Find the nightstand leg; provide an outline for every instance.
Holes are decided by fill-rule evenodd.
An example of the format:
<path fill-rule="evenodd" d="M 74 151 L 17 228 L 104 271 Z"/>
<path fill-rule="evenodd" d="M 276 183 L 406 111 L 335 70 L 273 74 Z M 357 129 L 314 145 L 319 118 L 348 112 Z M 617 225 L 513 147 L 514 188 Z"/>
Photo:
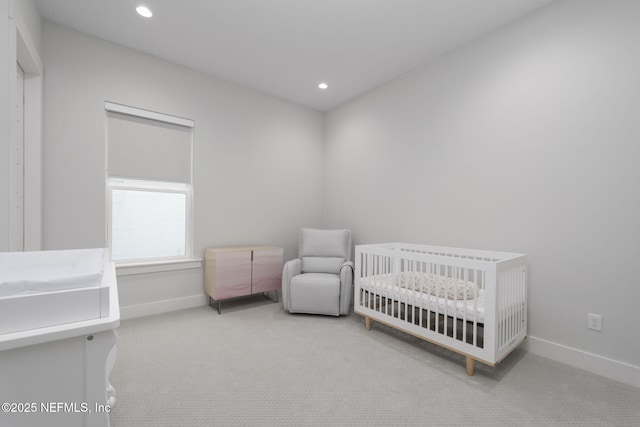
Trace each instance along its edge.
<path fill-rule="evenodd" d="M 273 300 L 271 297 L 271 291 L 269 291 L 263 292 L 263 295 L 265 298 L 277 303 L 278 301 L 279 303 L 278 296 L 278 291 L 276 290 L 274 290 L 275 294 L 275 298 Z"/>
<path fill-rule="evenodd" d="M 221 304 L 219 300 L 217 301 L 213 300 L 213 299 L 210 295 L 209 297 L 209 305 L 212 306 L 214 301 L 216 303 L 216 307 L 219 315 L 221 314 Z"/>

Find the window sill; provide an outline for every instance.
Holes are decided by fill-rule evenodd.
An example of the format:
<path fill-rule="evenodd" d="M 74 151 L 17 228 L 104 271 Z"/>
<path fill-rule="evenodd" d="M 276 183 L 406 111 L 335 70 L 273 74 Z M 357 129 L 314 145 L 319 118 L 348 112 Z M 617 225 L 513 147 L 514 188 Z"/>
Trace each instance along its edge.
<path fill-rule="evenodd" d="M 116 272 L 117 276 L 122 276 L 142 274 L 170 271 L 201 268 L 202 264 L 202 259 L 186 259 L 184 260 L 160 261 L 156 262 L 136 263 L 124 264 L 116 265 Z"/>

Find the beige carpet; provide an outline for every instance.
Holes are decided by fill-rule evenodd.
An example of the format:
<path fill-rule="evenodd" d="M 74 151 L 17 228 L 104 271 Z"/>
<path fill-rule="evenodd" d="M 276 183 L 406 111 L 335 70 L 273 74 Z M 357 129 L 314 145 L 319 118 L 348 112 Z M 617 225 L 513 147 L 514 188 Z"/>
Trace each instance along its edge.
<path fill-rule="evenodd" d="M 370 332 L 365 330 L 363 318 L 354 314 L 342 318 L 287 314 L 280 305 L 259 297 L 223 303 L 222 316 L 209 306 L 121 322 L 119 331 L 118 354 L 111 380 L 117 391 L 117 402 L 111 413 L 111 427 L 166 426 L 452 426 L 463 425 L 486 426 L 506 425 L 521 426 L 640 426 L 640 389 L 517 350 L 495 368 L 476 363 L 475 377 L 466 376 L 463 357 L 376 323 Z"/>

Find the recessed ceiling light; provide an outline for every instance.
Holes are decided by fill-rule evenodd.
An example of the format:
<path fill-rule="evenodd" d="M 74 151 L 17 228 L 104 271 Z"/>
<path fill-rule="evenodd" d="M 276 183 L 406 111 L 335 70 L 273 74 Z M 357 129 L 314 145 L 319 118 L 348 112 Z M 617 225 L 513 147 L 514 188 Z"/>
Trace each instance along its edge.
<path fill-rule="evenodd" d="M 328 88 L 328 85 L 325 83 L 323 82 L 319 84 L 318 87 L 323 90 Z"/>
<path fill-rule="evenodd" d="M 136 9 L 137 13 L 146 18 L 149 18 L 153 16 L 153 14 L 150 9 L 144 6 L 138 6 Z"/>

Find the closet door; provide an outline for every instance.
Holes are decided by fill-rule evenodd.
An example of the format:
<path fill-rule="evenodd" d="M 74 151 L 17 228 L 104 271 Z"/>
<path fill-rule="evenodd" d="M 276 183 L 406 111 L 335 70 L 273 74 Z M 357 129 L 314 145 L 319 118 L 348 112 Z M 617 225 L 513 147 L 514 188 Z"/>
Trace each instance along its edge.
<path fill-rule="evenodd" d="M 283 262 L 283 248 L 267 247 L 269 248 L 256 248 L 253 252 L 253 266 L 252 293 L 259 293 L 279 289 L 281 286 Z"/>

